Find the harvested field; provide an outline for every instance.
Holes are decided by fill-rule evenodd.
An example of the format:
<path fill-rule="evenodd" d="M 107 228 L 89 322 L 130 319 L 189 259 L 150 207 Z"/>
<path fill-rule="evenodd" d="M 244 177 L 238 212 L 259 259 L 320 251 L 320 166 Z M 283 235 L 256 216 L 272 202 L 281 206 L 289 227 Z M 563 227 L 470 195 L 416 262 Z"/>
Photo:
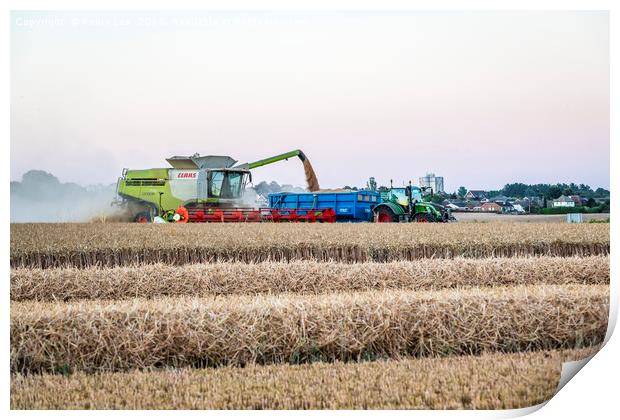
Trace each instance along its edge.
<path fill-rule="evenodd" d="M 35 224 L 11 226 L 11 407 L 15 409 L 56 408 L 518 408 L 540 403 L 552 397 L 559 379 L 561 361 L 583 358 L 596 350 L 606 335 L 609 307 L 610 239 L 609 224 L 493 223 L 410 225 L 339 224 L 144 225 L 110 223 L 106 224 Z"/>
<path fill-rule="evenodd" d="M 537 256 L 585 256 L 609 254 L 609 225 L 571 224 L 562 225 L 544 224 L 393 224 L 237 224 L 160 225 L 112 224 L 35 224 L 11 225 L 11 267 L 46 268 L 64 266 L 84 267 L 95 266 L 114 266 L 151 263 L 163 263 L 175 265 L 221 261 L 232 262 L 288 261 L 303 260 L 354 262 L 384 262 L 425 258 L 441 258 L 464 257 L 471 258 Z"/>
<path fill-rule="evenodd" d="M 71 268 L 38 269 L 20 268 L 11 270 L 11 301 L 66 301 L 84 299 L 120 300 L 130 298 L 151 298 L 165 296 L 184 296 L 207 297 L 212 295 L 301 293 L 311 294 L 392 289 L 435 290 L 446 288 L 484 287 L 544 284 L 610 284 L 610 264 L 608 256 L 588 257 L 543 257 L 468 259 L 461 258 L 441 260 L 425 259 L 407 262 L 347 264 L 343 263 L 310 261 L 249 263 L 222 263 L 176 266 L 160 264 L 107 268 L 92 267 L 83 269 Z"/>
<path fill-rule="evenodd" d="M 429 292 L 393 291 L 304 296 L 294 295 L 266 296 L 229 296 L 221 298 L 177 298 L 125 301 L 82 301 L 74 303 L 17 302 L 11 304 L 11 372 L 119 371 L 137 368 L 168 367 L 242 366 L 252 363 L 297 363 L 313 361 L 354 361 L 387 358 L 473 355 L 491 351 L 508 352 L 577 348 L 601 344 L 606 331 L 609 306 L 609 287 L 594 285 L 539 285 L 482 289 L 453 289 Z"/>
<path fill-rule="evenodd" d="M 459 223 L 487 223 L 485 222 L 500 223 L 566 223 L 566 214 L 547 215 L 537 214 L 503 214 L 476 212 L 457 212 L 453 214 Z M 607 221 L 610 217 L 610 213 L 592 213 L 590 214 L 582 214 L 584 222 L 597 221 Z"/>
<path fill-rule="evenodd" d="M 559 381 L 562 361 L 583 359 L 596 351 L 593 347 L 577 350 L 440 358 L 354 363 L 315 363 L 307 365 L 281 365 L 263 366 L 251 365 L 241 368 L 167 370 L 151 372 L 108 373 L 91 375 L 79 373 L 66 377 L 59 375 L 11 376 L 11 409 L 346 409 L 499 409 L 520 408 L 539 404 L 551 398 Z"/>

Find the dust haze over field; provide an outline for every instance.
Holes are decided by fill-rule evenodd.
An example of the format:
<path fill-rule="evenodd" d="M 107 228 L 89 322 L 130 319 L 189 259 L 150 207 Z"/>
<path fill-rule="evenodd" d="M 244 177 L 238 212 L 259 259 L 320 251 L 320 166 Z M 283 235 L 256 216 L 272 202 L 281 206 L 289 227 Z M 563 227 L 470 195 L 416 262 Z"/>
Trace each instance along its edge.
<path fill-rule="evenodd" d="M 95 217 L 109 216 L 117 213 L 118 209 L 111 206 L 115 193 L 115 184 L 101 185 L 93 185 L 84 187 L 74 183 L 62 183 L 54 176 L 44 171 L 32 170 L 24 174 L 21 181 L 11 182 L 10 209 L 10 223 L 33 222 L 85 222 Z"/>

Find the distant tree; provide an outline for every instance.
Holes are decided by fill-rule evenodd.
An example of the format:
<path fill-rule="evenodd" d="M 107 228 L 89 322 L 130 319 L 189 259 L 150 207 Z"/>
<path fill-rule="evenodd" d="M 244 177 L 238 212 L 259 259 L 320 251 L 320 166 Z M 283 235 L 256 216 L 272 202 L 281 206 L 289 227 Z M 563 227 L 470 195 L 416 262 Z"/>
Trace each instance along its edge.
<path fill-rule="evenodd" d="M 61 184 L 57 177 L 47 172 L 40 170 L 31 170 L 23 174 L 21 183 L 17 184 L 12 184 L 12 191 L 27 198 L 36 199 L 50 199 L 59 198 L 65 195 L 65 184 Z M 82 193 L 84 188 L 79 187 L 78 187 Z"/>
<path fill-rule="evenodd" d="M 610 192 L 607 190 L 600 187 L 594 191 L 594 196 L 597 198 L 605 198 L 610 196 Z"/>
<path fill-rule="evenodd" d="M 462 186 L 461 185 L 458 189 L 457 193 L 459 198 L 462 199 L 464 198 L 467 193 L 467 191 L 466 187 Z"/>
<path fill-rule="evenodd" d="M 490 198 L 496 197 L 501 195 L 505 195 L 502 190 L 489 190 L 488 193 L 487 197 Z"/>
<path fill-rule="evenodd" d="M 524 197 L 534 197 L 538 195 L 538 193 L 537 189 L 532 186 L 528 186 L 525 190 L 524 193 Z"/>
<path fill-rule="evenodd" d="M 593 198 L 589 198 L 587 201 L 586 205 L 591 208 L 596 206 L 596 202 Z"/>
<path fill-rule="evenodd" d="M 31 170 L 23 174 L 21 183 L 24 185 L 31 186 L 37 185 L 40 186 L 56 186 L 60 184 L 60 182 L 57 177 L 47 172 L 40 170 Z"/>
<path fill-rule="evenodd" d="M 21 182 L 15 181 L 11 181 L 10 184 L 10 193 L 13 194 L 18 194 L 22 192 Z"/>
<path fill-rule="evenodd" d="M 273 181 L 269 184 L 269 192 L 271 192 L 272 193 L 281 191 L 281 187 L 277 182 Z"/>
<path fill-rule="evenodd" d="M 256 193 L 258 194 L 266 197 L 269 193 L 270 192 L 269 185 L 266 181 L 262 181 L 253 187 Z"/>
<path fill-rule="evenodd" d="M 544 197 L 548 199 L 553 199 L 558 197 L 563 194 L 566 195 L 579 195 L 585 198 L 602 198 L 609 197 L 609 191 L 599 187 L 595 192 L 588 184 L 565 183 L 549 184 L 534 184 L 512 183 L 504 186 L 497 195 L 493 190 L 489 192 L 489 196 L 498 195 L 502 195 L 510 197 L 522 198 L 527 197 Z"/>
<path fill-rule="evenodd" d="M 262 181 L 253 187 L 256 193 L 260 195 L 266 196 L 270 193 L 280 192 L 285 189 L 288 191 L 298 190 L 289 184 L 281 186 L 276 182 L 272 181 L 269 183 Z"/>
<path fill-rule="evenodd" d="M 450 196 L 450 199 L 454 199 L 453 200 L 457 199 L 457 194 L 453 192 Z"/>
<path fill-rule="evenodd" d="M 506 184 L 503 189 L 499 191 L 500 194 L 505 196 L 522 198 L 526 195 L 526 191 L 528 187 L 526 184 L 520 183 L 515 183 L 511 184 Z"/>
<path fill-rule="evenodd" d="M 545 194 L 545 198 L 548 199 L 555 199 L 559 198 L 562 194 L 562 190 L 560 186 L 558 185 L 554 185 L 549 187 L 547 194 Z"/>
<path fill-rule="evenodd" d="M 594 196 L 594 192 L 590 186 L 585 184 L 580 184 L 577 193 L 581 196 L 588 198 L 592 198 Z"/>

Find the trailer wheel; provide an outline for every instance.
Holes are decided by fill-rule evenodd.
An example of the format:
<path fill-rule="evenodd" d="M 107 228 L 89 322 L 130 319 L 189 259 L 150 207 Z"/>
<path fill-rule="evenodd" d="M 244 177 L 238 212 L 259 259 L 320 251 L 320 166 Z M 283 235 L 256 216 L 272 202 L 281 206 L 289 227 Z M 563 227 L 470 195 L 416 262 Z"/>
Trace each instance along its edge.
<path fill-rule="evenodd" d="M 142 213 L 138 213 L 134 218 L 134 222 L 139 223 L 150 223 L 151 221 L 151 216 L 149 212 L 140 212 Z"/>
<path fill-rule="evenodd" d="M 383 207 L 378 210 L 375 215 L 377 224 L 378 223 L 393 223 L 398 222 L 398 220 L 395 214 L 389 208 L 385 207 Z"/>
<path fill-rule="evenodd" d="M 426 213 L 419 213 L 414 216 L 414 222 L 417 223 L 431 223 L 435 222 L 435 218 L 430 214 Z"/>

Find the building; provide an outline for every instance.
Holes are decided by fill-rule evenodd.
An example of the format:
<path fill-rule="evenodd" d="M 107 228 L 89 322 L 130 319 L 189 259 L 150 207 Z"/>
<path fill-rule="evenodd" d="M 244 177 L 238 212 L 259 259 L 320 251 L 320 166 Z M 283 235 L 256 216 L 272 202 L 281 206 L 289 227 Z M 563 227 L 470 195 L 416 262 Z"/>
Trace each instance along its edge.
<path fill-rule="evenodd" d="M 467 203 L 463 201 L 456 199 L 447 199 L 442 202 L 443 206 L 450 209 L 457 211 L 466 211 L 467 209 Z"/>
<path fill-rule="evenodd" d="M 575 207 L 575 201 L 569 196 L 568 196 L 563 195 L 558 198 L 554 200 L 553 201 L 553 207 Z"/>
<path fill-rule="evenodd" d="M 429 187 L 433 189 L 433 193 L 444 193 L 444 177 L 437 176 L 433 173 L 427 173 L 426 176 L 419 178 L 419 183 L 420 187 Z"/>
<path fill-rule="evenodd" d="M 504 196 L 501 195 L 499 196 L 489 198 L 489 201 L 495 202 L 501 205 L 503 205 L 510 202 L 512 198 Z"/>
<path fill-rule="evenodd" d="M 500 205 L 502 213 L 513 213 L 515 212 L 514 205 L 511 203 L 507 201 L 502 203 L 503 202 L 499 202 L 495 201 L 496 204 Z"/>
<path fill-rule="evenodd" d="M 469 190 L 465 196 L 466 200 L 471 200 L 480 201 L 484 199 L 488 199 L 488 194 L 486 191 L 480 190 Z"/>
<path fill-rule="evenodd" d="M 502 206 L 494 202 L 488 202 L 481 205 L 481 210 L 487 212 L 495 212 L 499 213 L 502 212 Z"/>
<path fill-rule="evenodd" d="M 517 204 L 521 205 L 521 207 L 529 212 L 532 208 L 544 208 L 545 206 L 545 202 L 544 198 L 540 197 L 525 197 L 521 200 L 517 200 L 516 203 Z"/>
<path fill-rule="evenodd" d="M 568 197 L 571 198 L 575 204 L 576 206 L 580 206 L 585 205 L 585 203 L 583 199 L 578 195 L 572 195 Z M 587 201 L 586 199 L 585 201 Z"/>
<path fill-rule="evenodd" d="M 477 201 L 468 201 L 465 207 L 467 211 L 477 211 L 481 210 L 481 206 L 480 208 L 481 203 Z"/>

